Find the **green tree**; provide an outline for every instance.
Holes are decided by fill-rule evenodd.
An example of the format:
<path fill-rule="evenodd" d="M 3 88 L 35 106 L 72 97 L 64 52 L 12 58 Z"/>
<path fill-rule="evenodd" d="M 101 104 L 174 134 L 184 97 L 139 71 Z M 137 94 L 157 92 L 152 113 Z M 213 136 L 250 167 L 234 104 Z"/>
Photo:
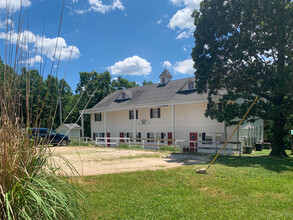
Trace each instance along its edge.
<path fill-rule="evenodd" d="M 105 97 L 112 92 L 111 81 L 111 76 L 109 72 L 107 71 L 103 73 L 100 73 L 100 74 L 95 71 L 91 72 L 80 72 L 80 81 L 77 85 L 76 91 L 77 97 L 75 97 L 75 99 L 81 97 L 76 109 L 74 109 L 74 114 L 73 112 L 72 118 L 78 119 L 79 115 L 79 111 L 84 109 L 85 108 L 91 108 L 95 105 Z M 85 136 L 90 136 L 90 120 L 89 115 L 85 115 L 84 117 L 85 131 Z M 87 102 L 89 104 L 86 106 Z"/>
<path fill-rule="evenodd" d="M 196 28 L 194 35 L 196 44 L 191 55 L 195 63 L 197 87 L 199 92 L 209 92 L 210 111 L 206 111 L 206 115 L 221 122 L 225 120 L 228 125 L 235 123 L 234 119 L 242 117 L 255 96 L 261 97 L 250 113 L 250 120 L 254 120 L 259 117 L 266 120 L 271 120 L 273 124 L 273 136 L 271 156 L 287 156 L 284 149 L 284 136 L 286 132 L 285 125 L 292 111 L 293 106 L 292 91 L 292 84 L 293 76 L 292 72 L 293 32 L 293 3 L 289 0 L 218 0 L 206 0 L 201 3 L 200 10 L 193 13 Z M 223 111 L 217 111 L 213 96 L 219 94 L 220 91 L 227 91 L 222 97 Z"/>
<path fill-rule="evenodd" d="M 108 95 L 117 90 L 122 89 L 137 87 L 138 85 L 136 82 L 125 79 L 120 76 L 119 75 L 118 79 L 111 82 L 111 76 L 108 71 L 99 74 L 95 71 L 91 72 L 80 72 L 80 80 L 78 84 L 77 83 L 76 94 L 72 97 L 71 104 L 71 109 L 74 106 L 78 99 L 81 99 L 77 106 L 74 110 L 72 116 L 71 114 L 70 120 L 75 120 L 80 116 L 79 111 L 85 108 L 91 108 L 99 102 Z M 89 115 L 84 115 L 85 136 L 90 136 L 90 119 Z M 86 107 L 86 105 L 89 100 L 90 101 Z"/>
<path fill-rule="evenodd" d="M 134 87 L 138 87 L 139 85 L 134 81 L 130 81 L 124 78 L 121 77 L 123 76 L 118 76 L 118 79 L 117 80 L 113 80 L 112 83 L 112 87 L 114 91 L 117 90 L 130 88 Z"/>
<path fill-rule="evenodd" d="M 143 86 L 150 85 L 154 84 L 153 83 L 152 81 L 148 81 L 144 80 L 142 83 Z"/>

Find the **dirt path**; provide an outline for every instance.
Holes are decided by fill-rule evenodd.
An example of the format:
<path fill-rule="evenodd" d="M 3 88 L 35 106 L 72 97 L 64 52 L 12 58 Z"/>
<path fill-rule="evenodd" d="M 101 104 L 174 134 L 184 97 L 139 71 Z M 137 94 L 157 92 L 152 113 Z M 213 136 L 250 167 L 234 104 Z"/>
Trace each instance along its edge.
<path fill-rule="evenodd" d="M 136 171 L 141 170 L 154 170 L 163 169 L 182 166 L 186 165 L 201 164 L 209 162 L 210 158 L 207 156 L 179 153 L 174 153 L 145 150 L 134 150 L 111 148 L 87 147 L 58 147 L 52 149 L 55 161 L 62 167 L 64 171 L 69 172 L 69 168 L 65 165 L 64 160 L 60 159 L 58 155 L 65 157 L 76 169 L 80 175 L 95 175 L 115 173 Z"/>

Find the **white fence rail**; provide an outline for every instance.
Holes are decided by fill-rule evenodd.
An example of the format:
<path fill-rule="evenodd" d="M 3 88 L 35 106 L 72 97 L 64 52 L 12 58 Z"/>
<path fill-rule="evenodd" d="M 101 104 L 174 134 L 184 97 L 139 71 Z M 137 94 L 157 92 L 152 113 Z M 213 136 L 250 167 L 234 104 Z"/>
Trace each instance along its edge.
<path fill-rule="evenodd" d="M 108 146 L 118 146 L 123 144 L 128 145 L 129 149 L 133 145 L 137 145 L 142 146 L 143 149 L 148 148 L 155 149 L 159 150 L 161 146 L 162 147 L 173 146 L 187 152 L 193 152 L 206 153 L 217 154 L 220 149 L 223 146 L 224 142 L 208 141 L 192 141 L 188 140 L 170 139 L 159 139 L 139 138 L 135 138 L 113 137 L 96 137 L 95 141 L 97 145 Z M 220 154 L 233 154 L 238 153 L 240 157 L 242 148 L 240 142 L 229 142 L 224 148 Z"/>

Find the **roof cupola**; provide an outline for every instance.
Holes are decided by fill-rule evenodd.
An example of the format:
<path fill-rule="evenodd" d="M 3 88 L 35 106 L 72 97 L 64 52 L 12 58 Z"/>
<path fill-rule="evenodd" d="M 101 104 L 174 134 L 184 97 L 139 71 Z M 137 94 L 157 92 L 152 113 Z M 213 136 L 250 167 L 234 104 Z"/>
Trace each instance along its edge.
<path fill-rule="evenodd" d="M 160 79 L 160 84 L 165 85 L 163 84 L 167 84 L 170 80 L 171 82 L 171 79 L 174 77 L 168 72 L 169 71 L 165 69 L 161 74 L 159 77 Z"/>

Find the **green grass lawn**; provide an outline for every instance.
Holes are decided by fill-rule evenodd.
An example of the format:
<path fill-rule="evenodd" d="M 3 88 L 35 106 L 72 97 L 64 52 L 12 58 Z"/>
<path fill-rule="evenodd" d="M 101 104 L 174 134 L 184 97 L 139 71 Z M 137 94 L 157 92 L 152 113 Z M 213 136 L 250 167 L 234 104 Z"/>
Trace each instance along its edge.
<path fill-rule="evenodd" d="M 257 156 L 258 152 L 253 155 L 243 157 L 231 156 L 220 156 L 215 163 L 208 171 L 209 175 L 195 174 L 195 169 L 206 167 L 203 165 L 189 166 L 157 171 L 145 171 L 86 177 L 82 177 L 79 181 L 79 188 L 85 196 L 85 206 L 88 219 L 292 219 L 293 215 L 293 158 L 277 159 Z"/>

